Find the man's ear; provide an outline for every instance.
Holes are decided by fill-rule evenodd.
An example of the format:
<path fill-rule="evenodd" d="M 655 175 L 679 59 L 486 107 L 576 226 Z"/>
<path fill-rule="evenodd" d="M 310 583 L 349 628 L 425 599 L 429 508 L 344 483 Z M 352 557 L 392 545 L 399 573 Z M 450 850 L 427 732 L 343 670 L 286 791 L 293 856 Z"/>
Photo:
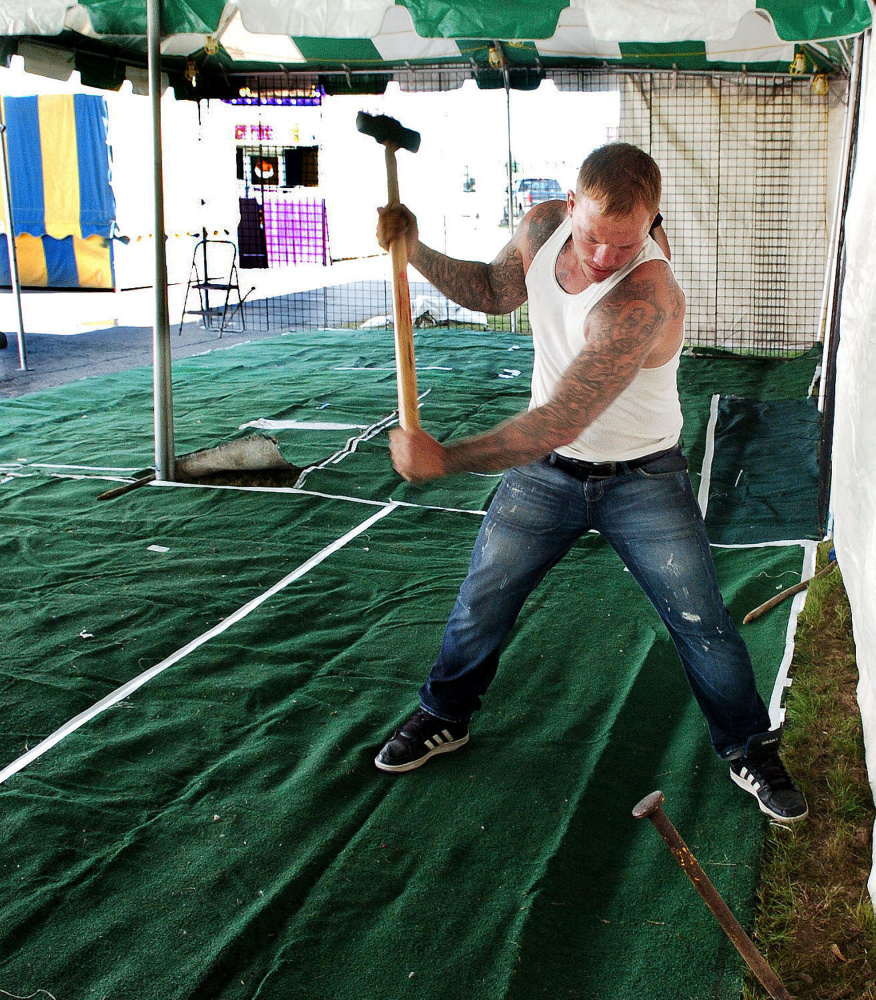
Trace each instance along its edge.
<path fill-rule="evenodd" d="M 566 197 L 568 215 L 571 215 L 574 209 L 575 205 L 575 192 L 570 189 L 567 193 L 567 199 Z"/>

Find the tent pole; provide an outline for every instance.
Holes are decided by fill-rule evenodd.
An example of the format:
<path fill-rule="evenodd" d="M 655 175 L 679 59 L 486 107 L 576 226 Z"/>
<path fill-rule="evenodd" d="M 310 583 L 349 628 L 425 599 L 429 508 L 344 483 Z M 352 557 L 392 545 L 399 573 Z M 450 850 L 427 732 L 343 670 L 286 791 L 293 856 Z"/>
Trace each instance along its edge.
<path fill-rule="evenodd" d="M 834 208 L 822 296 L 819 330 L 819 337 L 823 345 L 822 360 L 822 371 L 825 372 L 831 349 L 831 334 L 834 314 L 839 307 L 839 264 L 843 234 L 844 214 L 851 182 L 852 158 L 858 103 L 860 99 L 863 61 L 863 40 L 859 37 L 855 41 L 852 69 L 849 80 L 848 97 L 844 120 L 841 157 L 838 166 L 834 199 Z M 823 375 L 820 381 L 818 407 L 820 411 L 824 412 L 826 388 L 828 379 Z"/>
<path fill-rule="evenodd" d="M 19 367 L 21 371 L 28 371 L 26 342 L 24 328 L 16 242 L 15 244 L 11 183 L 8 155 L 7 132 L 3 114 L 2 101 L 0 101 L 0 149 L 2 149 L 4 199 L 6 216 L 8 220 L 7 231 L 7 241 L 11 287 L 16 300 L 18 331 Z"/>
<path fill-rule="evenodd" d="M 857 150 L 857 127 L 860 110 L 862 72 L 864 63 L 864 38 L 860 35 L 855 41 L 853 70 L 850 82 L 842 169 L 843 183 L 835 210 L 835 217 L 839 225 L 836 244 L 829 305 L 822 358 L 822 372 L 819 390 L 819 408 L 822 418 L 819 458 L 819 477 L 818 510 L 820 524 L 825 527 L 831 518 L 831 495 L 833 448 L 836 394 L 836 366 L 841 333 L 841 311 L 845 270 L 845 221 Z"/>
<path fill-rule="evenodd" d="M 171 359 L 166 256 L 163 186 L 161 127 L 161 70 L 160 51 L 162 0 L 147 0 L 147 38 L 149 91 L 151 108 L 153 159 L 154 221 L 154 279 L 155 313 L 153 332 L 153 359 L 155 468 L 157 479 L 174 480 L 174 446 Z"/>
<path fill-rule="evenodd" d="M 513 181 L 513 167 L 511 133 L 510 80 L 506 59 L 500 43 L 496 41 L 495 46 L 501 54 L 504 83 L 506 94 L 506 108 L 508 151 L 508 206 L 509 240 L 513 234 L 514 228 L 513 208 L 514 204 Z M 518 313 L 516 309 L 510 315 L 510 332 L 515 335 L 518 331 Z"/>

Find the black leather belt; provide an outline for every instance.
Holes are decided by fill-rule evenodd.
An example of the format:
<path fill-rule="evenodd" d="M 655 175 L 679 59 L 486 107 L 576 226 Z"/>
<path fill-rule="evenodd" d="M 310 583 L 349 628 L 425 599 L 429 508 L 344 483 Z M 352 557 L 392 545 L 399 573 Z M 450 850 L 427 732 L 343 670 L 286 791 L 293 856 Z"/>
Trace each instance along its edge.
<path fill-rule="evenodd" d="M 677 451 L 680 446 L 675 444 L 672 448 L 662 450 L 658 452 L 624 461 L 616 461 L 604 463 L 595 463 L 574 459 L 552 452 L 548 459 L 549 464 L 554 465 L 562 471 L 580 480 L 586 480 L 592 478 L 606 478 L 624 474 L 646 465 L 656 459 Z"/>

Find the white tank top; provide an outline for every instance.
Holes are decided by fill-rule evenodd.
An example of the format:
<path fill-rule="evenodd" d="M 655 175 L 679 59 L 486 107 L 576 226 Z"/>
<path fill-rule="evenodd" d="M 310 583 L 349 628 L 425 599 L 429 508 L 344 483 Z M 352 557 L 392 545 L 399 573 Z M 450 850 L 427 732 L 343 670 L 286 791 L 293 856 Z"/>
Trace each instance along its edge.
<path fill-rule="evenodd" d="M 595 282 L 579 293 L 571 294 L 562 289 L 556 277 L 557 258 L 571 232 L 571 219 L 567 216 L 536 254 L 526 276 L 530 320 L 534 345 L 534 363 L 530 410 L 548 402 L 559 379 L 585 345 L 585 321 L 592 308 L 637 266 L 648 260 L 667 260 L 656 242 L 649 238 L 640 252 L 625 266 L 602 282 Z M 673 447 L 681 435 L 682 417 L 677 387 L 677 372 L 682 345 L 670 361 L 660 367 L 640 369 L 629 386 L 569 445 L 556 449 L 564 456 L 596 463 L 629 460 Z"/>

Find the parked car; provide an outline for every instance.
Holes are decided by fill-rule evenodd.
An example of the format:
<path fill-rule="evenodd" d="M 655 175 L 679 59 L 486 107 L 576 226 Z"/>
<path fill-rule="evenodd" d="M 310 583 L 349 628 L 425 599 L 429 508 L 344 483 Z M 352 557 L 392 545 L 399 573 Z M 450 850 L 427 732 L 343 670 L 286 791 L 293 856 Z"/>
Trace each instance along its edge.
<path fill-rule="evenodd" d="M 552 178 L 522 178 L 514 182 L 513 189 L 513 196 L 516 220 L 518 220 L 533 206 L 549 200 L 564 200 L 564 193 L 558 181 Z M 504 209 L 503 225 L 507 223 L 507 203 Z"/>

